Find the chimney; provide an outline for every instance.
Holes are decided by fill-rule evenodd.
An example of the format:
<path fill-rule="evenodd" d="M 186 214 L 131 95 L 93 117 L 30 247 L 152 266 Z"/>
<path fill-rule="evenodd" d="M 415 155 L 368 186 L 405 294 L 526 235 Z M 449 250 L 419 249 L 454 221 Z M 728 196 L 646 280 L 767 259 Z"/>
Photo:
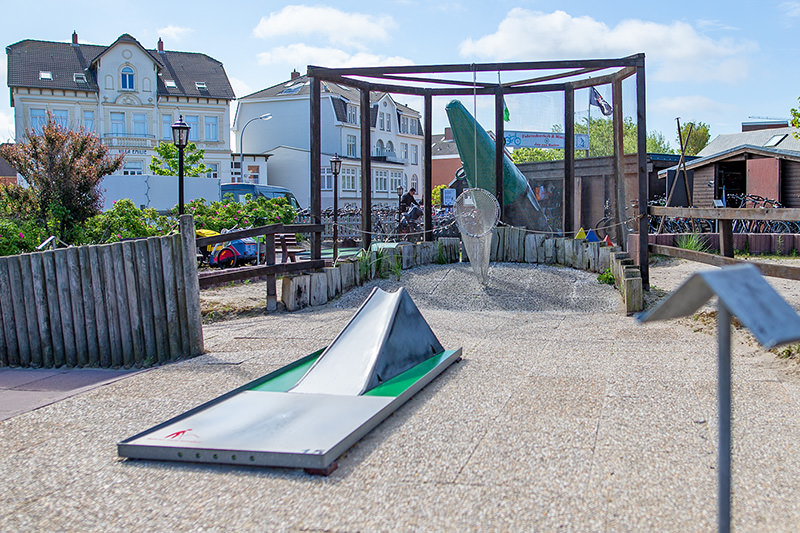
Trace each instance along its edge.
<path fill-rule="evenodd" d="M 78 46 L 78 36 L 76 31 L 73 31 L 72 38 L 72 45 L 74 46 Z"/>
<path fill-rule="evenodd" d="M 161 40 L 160 36 L 157 44 L 158 52 L 162 54 L 164 53 L 164 47 L 162 39 Z"/>
<path fill-rule="evenodd" d="M 300 77 L 300 73 L 295 69 L 292 69 L 294 70 L 291 73 L 291 80 L 294 80 Z"/>
<path fill-rule="evenodd" d="M 452 128 L 448 127 L 445 128 L 444 136 L 444 140 L 446 141 L 450 141 L 454 140 L 452 130 Z"/>

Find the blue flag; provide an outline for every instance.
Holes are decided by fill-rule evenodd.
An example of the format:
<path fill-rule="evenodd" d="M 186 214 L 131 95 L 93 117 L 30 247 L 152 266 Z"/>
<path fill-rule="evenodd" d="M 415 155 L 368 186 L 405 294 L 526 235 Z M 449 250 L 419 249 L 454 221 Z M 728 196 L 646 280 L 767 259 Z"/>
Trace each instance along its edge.
<path fill-rule="evenodd" d="M 612 114 L 613 112 L 611 105 L 606 101 L 603 98 L 595 88 L 591 87 L 590 97 L 589 104 L 599 107 L 603 115 L 608 116 Z"/>

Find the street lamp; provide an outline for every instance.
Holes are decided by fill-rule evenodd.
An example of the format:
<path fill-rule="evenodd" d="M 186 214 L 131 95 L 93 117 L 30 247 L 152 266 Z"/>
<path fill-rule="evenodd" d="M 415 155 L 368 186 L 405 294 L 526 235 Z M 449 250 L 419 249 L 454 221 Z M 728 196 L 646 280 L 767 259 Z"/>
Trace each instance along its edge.
<path fill-rule="evenodd" d="M 342 161 L 337 152 L 330 160 L 330 166 L 333 177 L 333 260 L 334 264 L 338 258 L 338 176 L 341 170 Z"/>
<path fill-rule="evenodd" d="M 179 115 L 179 119 L 172 125 L 173 139 L 179 154 L 178 169 L 179 173 L 178 178 L 178 193 L 179 215 L 184 215 L 184 150 L 188 143 L 190 126 L 183 121 L 182 115 Z"/>
<path fill-rule="evenodd" d="M 239 144 L 240 150 L 240 182 L 244 182 L 243 152 L 243 135 L 246 128 L 250 123 L 256 120 L 268 120 L 272 118 L 271 113 L 265 113 L 261 115 L 253 118 L 246 122 L 240 133 L 240 140 Z"/>
<path fill-rule="evenodd" d="M 402 186 L 398 186 L 396 190 L 398 197 L 398 232 L 400 227 L 401 222 L 402 206 L 402 198 L 404 189 Z"/>

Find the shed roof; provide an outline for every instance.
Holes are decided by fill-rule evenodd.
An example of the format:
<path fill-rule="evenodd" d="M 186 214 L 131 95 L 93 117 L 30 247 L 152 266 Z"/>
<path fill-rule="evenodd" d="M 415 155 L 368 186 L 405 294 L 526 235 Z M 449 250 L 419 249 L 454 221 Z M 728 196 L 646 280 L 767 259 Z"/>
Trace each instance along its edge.
<path fill-rule="evenodd" d="M 704 157 L 724 152 L 731 149 L 746 145 L 755 147 L 778 148 L 784 150 L 800 152 L 800 140 L 793 135 L 795 133 L 800 133 L 796 128 L 790 127 L 783 128 L 774 128 L 728 134 L 718 135 L 705 147 L 697 155 Z M 771 140 L 778 142 L 769 146 L 765 146 Z"/>

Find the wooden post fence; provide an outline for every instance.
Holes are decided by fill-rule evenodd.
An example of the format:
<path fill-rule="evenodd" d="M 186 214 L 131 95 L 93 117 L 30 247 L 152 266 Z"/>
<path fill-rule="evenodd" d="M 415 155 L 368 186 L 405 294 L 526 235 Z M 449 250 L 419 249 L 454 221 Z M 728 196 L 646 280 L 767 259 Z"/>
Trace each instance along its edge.
<path fill-rule="evenodd" d="M 180 234 L 104 245 L 75 247 L 0 258 L 0 293 L 8 296 L 0 299 L 0 366 L 43 367 L 83 367 L 126 368 L 147 366 L 198 355 L 204 352 L 197 271 L 194 223 L 191 214 L 180 217 Z"/>

